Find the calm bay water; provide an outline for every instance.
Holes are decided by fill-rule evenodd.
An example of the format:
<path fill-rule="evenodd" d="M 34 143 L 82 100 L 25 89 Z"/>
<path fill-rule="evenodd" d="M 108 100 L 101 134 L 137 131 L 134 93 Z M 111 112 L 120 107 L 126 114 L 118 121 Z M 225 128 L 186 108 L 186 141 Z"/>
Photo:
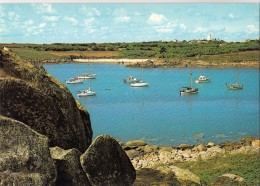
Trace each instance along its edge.
<path fill-rule="evenodd" d="M 218 142 L 227 140 L 232 141 L 242 137 L 249 136 L 259 137 L 259 69 L 193 69 L 193 80 L 201 75 L 212 78 L 211 83 L 197 84 L 193 83 L 199 90 L 198 95 L 184 96 L 180 96 L 179 92 L 179 88 L 183 86 L 189 85 L 189 69 L 131 69 L 120 65 L 104 64 L 92 64 L 90 67 L 92 73 L 96 73 L 98 77 L 94 80 L 85 80 L 83 84 L 71 85 L 66 85 L 77 100 L 77 91 L 87 88 L 91 84 L 93 91 L 97 91 L 97 95 L 92 97 L 83 97 L 78 99 L 82 104 L 90 113 L 94 137 L 101 134 L 108 134 L 125 141 L 136 139 L 144 139 L 147 143 L 162 145 L 177 145 L 181 143 L 197 144 L 200 142 L 206 142 L 211 141 Z M 54 65 L 44 65 L 47 71 L 65 84 L 66 79 L 76 76 L 77 72 L 81 73 L 88 72 L 88 64 L 56 64 Z M 137 88 L 130 87 L 130 85 L 123 83 L 123 79 L 130 75 L 143 77 L 146 82 L 149 82 L 149 87 Z M 235 91 L 226 89 L 225 82 L 235 83 L 237 77 L 239 71 L 241 81 L 244 85 L 244 89 Z"/>

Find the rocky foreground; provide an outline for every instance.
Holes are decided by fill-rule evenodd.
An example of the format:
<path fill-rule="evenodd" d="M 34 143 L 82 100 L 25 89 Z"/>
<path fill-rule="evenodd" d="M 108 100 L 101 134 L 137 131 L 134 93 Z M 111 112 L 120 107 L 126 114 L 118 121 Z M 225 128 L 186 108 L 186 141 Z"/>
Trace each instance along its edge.
<path fill-rule="evenodd" d="M 110 136 L 104 135 L 98 137 L 92 142 L 92 131 L 90 117 L 86 109 L 76 102 L 72 95 L 66 87 L 46 72 L 44 68 L 36 66 L 23 60 L 6 48 L 0 51 L 0 109 L 1 113 L 0 118 L 0 185 L 20 185 L 24 186 L 31 185 L 76 185 L 132 185 L 136 177 L 136 172 L 130 160 L 118 142 Z"/>
<path fill-rule="evenodd" d="M 156 145 L 147 145 L 143 140 L 137 140 L 131 141 L 124 143 L 120 142 L 121 146 L 125 150 L 131 161 L 136 170 L 142 174 L 145 174 L 144 170 L 150 172 L 152 175 L 154 170 L 162 172 L 169 176 L 169 172 L 175 175 L 175 181 L 176 179 L 175 185 L 203 185 L 203 183 L 199 177 L 188 170 L 179 168 L 174 166 L 175 162 L 195 161 L 208 160 L 213 158 L 217 156 L 225 156 L 229 154 L 237 154 L 241 153 L 246 154 L 256 154 L 256 155 L 260 153 L 260 139 L 249 137 L 245 138 L 239 142 L 224 142 L 220 144 L 216 144 L 210 141 L 208 144 L 202 144 L 195 146 L 194 145 L 182 144 L 176 147 L 170 146 L 164 146 L 160 147 Z M 237 175 L 231 174 L 227 172 L 227 173 L 221 176 L 215 181 L 214 185 L 241 185 L 245 184 L 245 179 Z M 171 184 L 174 179 L 171 177 Z"/>

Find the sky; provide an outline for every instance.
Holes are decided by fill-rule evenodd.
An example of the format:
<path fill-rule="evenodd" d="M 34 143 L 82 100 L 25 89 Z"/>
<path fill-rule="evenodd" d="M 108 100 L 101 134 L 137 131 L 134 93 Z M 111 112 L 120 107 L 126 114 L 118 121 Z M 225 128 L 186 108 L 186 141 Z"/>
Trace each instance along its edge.
<path fill-rule="evenodd" d="M 21 4 L 15 3 L 10 4 L 6 3 L 0 3 L 0 43 L 93 43 L 91 42 L 100 43 L 156 41 L 162 40 L 164 41 L 181 40 L 206 39 L 208 34 L 211 34 L 213 38 L 224 40 L 229 42 L 234 41 L 242 42 L 246 39 L 259 39 L 259 3 L 68 3 L 64 4 L 58 3 L 53 3 L 49 4 L 43 3 L 25 3 Z"/>

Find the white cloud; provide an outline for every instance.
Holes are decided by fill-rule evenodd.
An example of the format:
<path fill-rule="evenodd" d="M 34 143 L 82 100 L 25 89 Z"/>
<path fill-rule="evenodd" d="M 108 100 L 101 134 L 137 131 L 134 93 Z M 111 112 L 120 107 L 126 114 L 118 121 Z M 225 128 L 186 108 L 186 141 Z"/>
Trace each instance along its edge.
<path fill-rule="evenodd" d="M 128 22 L 130 19 L 130 17 L 126 16 L 122 16 L 120 17 L 116 17 L 115 20 L 117 22 L 123 22 L 121 23 Z"/>
<path fill-rule="evenodd" d="M 228 16 L 230 19 L 235 19 L 235 15 L 231 13 L 229 13 Z"/>
<path fill-rule="evenodd" d="M 34 21 L 30 19 L 30 20 L 25 21 L 24 24 L 27 26 L 33 25 L 34 23 Z"/>
<path fill-rule="evenodd" d="M 57 16 L 43 16 L 43 19 L 47 21 L 54 22 L 58 21 L 59 17 Z"/>
<path fill-rule="evenodd" d="M 5 26 L 3 24 L 0 28 L 0 34 L 3 33 L 7 32 L 6 31 Z"/>
<path fill-rule="evenodd" d="M 90 17 L 99 16 L 101 15 L 101 12 L 95 8 L 83 6 L 80 10 L 81 13 L 85 15 Z"/>
<path fill-rule="evenodd" d="M 156 27 L 156 32 L 161 33 L 172 33 L 174 29 L 177 25 L 176 22 L 172 21 L 170 22 L 169 22 L 163 25 L 157 26 Z"/>
<path fill-rule="evenodd" d="M 36 13 L 41 14 L 55 14 L 56 12 L 56 11 L 52 6 L 52 4 L 32 4 L 32 6 L 36 11 Z"/>
<path fill-rule="evenodd" d="M 18 20 L 20 16 L 14 12 L 8 12 L 7 15 L 9 20 L 13 20 L 17 21 Z"/>
<path fill-rule="evenodd" d="M 127 11 L 123 8 L 119 8 L 121 9 L 117 9 L 114 11 L 114 15 L 118 17 L 122 17 L 127 16 Z"/>
<path fill-rule="evenodd" d="M 184 24 L 180 24 L 180 29 L 184 31 L 188 30 L 187 29 L 187 26 Z"/>
<path fill-rule="evenodd" d="M 149 17 L 147 21 L 148 23 L 149 24 L 154 25 L 158 25 L 163 24 L 166 20 L 167 22 L 167 19 L 164 15 L 160 14 L 158 14 L 152 13 Z"/>
<path fill-rule="evenodd" d="M 62 19 L 64 19 L 64 21 L 66 21 L 74 25 L 77 25 L 78 21 L 79 20 L 74 19 L 76 18 L 66 16 Z"/>
<path fill-rule="evenodd" d="M 4 9 L 1 5 L 0 3 L 0 17 L 4 17 L 5 16 Z"/>
<path fill-rule="evenodd" d="M 136 16 L 139 16 L 143 14 L 140 12 L 134 12 L 135 17 Z"/>
<path fill-rule="evenodd" d="M 46 23 L 41 23 L 39 26 L 39 28 L 44 28 L 46 25 Z"/>
<path fill-rule="evenodd" d="M 90 19 L 85 19 L 84 22 L 85 26 L 92 26 L 95 22 L 95 18 L 88 18 Z"/>
<path fill-rule="evenodd" d="M 208 29 L 204 27 L 198 27 L 192 32 L 199 33 L 208 32 Z"/>
<path fill-rule="evenodd" d="M 259 32 L 259 28 L 254 25 L 248 25 L 246 26 L 247 30 L 246 32 L 250 34 L 254 33 L 258 33 Z"/>

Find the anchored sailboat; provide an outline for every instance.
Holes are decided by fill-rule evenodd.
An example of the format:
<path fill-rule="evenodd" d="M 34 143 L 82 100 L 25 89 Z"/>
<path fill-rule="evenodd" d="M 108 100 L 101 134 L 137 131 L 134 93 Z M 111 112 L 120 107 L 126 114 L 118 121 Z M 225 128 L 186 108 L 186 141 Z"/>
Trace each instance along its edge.
<path fill-rule="evenodd" d="M 87 73 L 85 73 L 78 76 L 79 79 L 95 79 L 96 78 L 96 74 L 93 74 L 89 72 Z M 89 62 L 88 64 L 88 70 L 89 68 Z"/>
<path fill-rule="evenodd" d="M 192 71 L 190 71 L 190 86 L 183 87 L 178 91 L 180 91 L 180 95 L 197 94 L 198 92 L 198 88 L 194 88 L 192 82 Z"/>
<path fill-rule="evenodd" d="M 83 80 L 82 80 L 77 77 L 73 77 L 75 78 L 70 78 L 67 80 L 66 81 L 67 84 L 76 84 L 83 83 Z M 78 73 L 78 66 L 77 68 L 77 75 Z"/>
<path fill-rule="evenodd" d="M 237 78 L 237 82 L 232 84 L 230 83 L 226 83 L 226 86 L 228 90 L 239 90 L 243 89 L 243 84 L 240 83 L 240 72 L 238 68 Z"/>

